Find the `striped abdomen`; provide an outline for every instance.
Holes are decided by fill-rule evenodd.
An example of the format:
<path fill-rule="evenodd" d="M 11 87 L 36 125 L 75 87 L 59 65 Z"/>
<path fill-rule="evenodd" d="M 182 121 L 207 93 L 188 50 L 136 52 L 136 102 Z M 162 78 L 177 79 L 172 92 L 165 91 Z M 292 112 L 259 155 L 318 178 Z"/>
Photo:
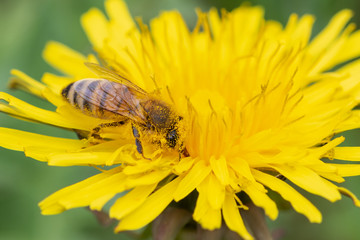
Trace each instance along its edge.
<path fill-rule="evenodd" d="M 139 109 L 140 103 L 138 99 L 134 95 L 129 87 L 123 84 L 103 79 L 83 79 L 70 84 L 62 90 L 62 94 L 71 105 L 79 109 L 85 114 L 99 118 L 106 119 L 114 119 L 114 120 L 125 117 L 132 118 L 132 116 L 141 114 Z"/>

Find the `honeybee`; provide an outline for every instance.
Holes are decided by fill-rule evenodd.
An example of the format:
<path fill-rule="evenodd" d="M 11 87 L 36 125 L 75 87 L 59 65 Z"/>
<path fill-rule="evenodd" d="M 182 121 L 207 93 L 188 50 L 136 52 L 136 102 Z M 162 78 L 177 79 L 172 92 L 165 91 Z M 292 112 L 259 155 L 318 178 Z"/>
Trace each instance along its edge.
<path fill-rule="evenodd" d="M 104 127 L 116 127 L 130 122 L 137 150 L 145 159 L 141 140 L 143 140 L 159 146 L 177 150 L 180 156 L 186 152 L 184 146 L 184 121 L 182 116 L 178 115 L 172 107 L 160 99 L 147 92 L 127 79 L 108 69 L 99 65 L 92 63 L 86 63 L 87 67 L 101 78 L 88 78 L 77 81 L 66 86 L 62 91 L 62 96 L 74 107 L 80 110 L 87 115 L 102 119 L 113 120 L 114 122 L 101 124 L 93 129 L 91 135 L 97 137 L 101 136 L 96 134 Z"/>

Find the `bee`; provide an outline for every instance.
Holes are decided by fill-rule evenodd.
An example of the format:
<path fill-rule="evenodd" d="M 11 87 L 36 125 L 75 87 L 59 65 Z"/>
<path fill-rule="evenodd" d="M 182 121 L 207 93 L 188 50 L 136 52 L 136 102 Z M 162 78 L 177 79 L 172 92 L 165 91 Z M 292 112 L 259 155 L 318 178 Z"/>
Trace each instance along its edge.
<path fill-rule="evenodd" d="M 97 134 L 103 127 L 116 127 L 130 122 L 137 150 L 145 159 L 143 149 L 142 140 L 155 144 L 162 148 L 174 149 L 178 151 L 180 156 L 186 152 L 184 145 L 184 121 L 182 116 L 178 115 L 172 106 L 144 90 L 127 79 L 119 75 L 114 71 L 93 63 L 86 63 L 87 67 L 101 78 L 87 78 L 71 83 L 62 90 L 62 96 L 74 107 L 82 111 L 84 114 L 101 119 L 112 120 L 113 122 L 101 124 L 93 129 L 91 135 L 97 138 L 101 136 Z"/>

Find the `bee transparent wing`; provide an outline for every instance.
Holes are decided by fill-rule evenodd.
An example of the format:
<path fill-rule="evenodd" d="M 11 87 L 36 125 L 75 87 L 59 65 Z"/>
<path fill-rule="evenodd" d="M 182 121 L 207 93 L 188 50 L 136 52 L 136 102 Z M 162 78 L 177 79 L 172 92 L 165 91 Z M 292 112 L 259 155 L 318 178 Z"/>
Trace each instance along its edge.
<path fill-rule="evenodd" d="M 95 113 L 94 115 L 101 118 L 113 118 L 113 113 L 119 117 L 123 116 L 137 122 L 143 123 L 146 119 L 144 112 L 140 103 L 142 99 L 137 96 L 142 95 L 138 93 L 135 96 L 133 93 L 133 89 L 130 87 L 123 84 L 111 81 L 104 79 L 85 79 L 80 81 L 87 81 L 91 84 L 83 84 L 87 87 L 81 91 L 76 91 L 77 97 L 83 98 L 82 105 L 84 105 L 81 109 L 88 109 L 90 112 Z"/>
<path fill-rule="evenodd" d="M 105 79 L 123 84 L 137 91 L 142 94 L 147 94 L 147 92 L 129 80 L 113 71 L 109 69 L 94 63 L 86 62 L 85 65 L 93 72 L 100 77 Z"/>

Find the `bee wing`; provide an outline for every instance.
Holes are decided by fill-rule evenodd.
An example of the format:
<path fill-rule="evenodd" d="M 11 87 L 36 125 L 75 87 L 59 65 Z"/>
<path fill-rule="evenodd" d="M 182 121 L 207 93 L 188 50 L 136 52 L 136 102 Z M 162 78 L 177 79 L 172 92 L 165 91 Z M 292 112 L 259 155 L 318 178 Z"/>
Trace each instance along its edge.
<path fill-rule="evenodd" d="M 92 71 L 100 77 L 105 79 L 123 84 L 137 91 L 142 94 L 147 94 L 147 92 L 124 77 L 109 69 L 94 63 L 86 62 L 85 65 Z"/>
<path fill-rule="evenodd" d="M 144 123 L 146 119 L 146 116 L 144 116 L 144 112 L 141 105 L 141 101 L 146 98 L 146 95 L 138 92 L 132 88 L 126 85 L 116 82 L 110 81 L 106 79 L 83 79 L 82 81 L 86 81 L 90 82 L 83 91 L 77 91 L 77 97 L 83 98 L 83 105 L 88 105 L 82 108 L 91 108 L 91 106 L 95 106 L 99 113 L 94 114 L 97 116 L 106 118 L 106 111 L 116 115 L 125 117 L 137 122 Z"/>

